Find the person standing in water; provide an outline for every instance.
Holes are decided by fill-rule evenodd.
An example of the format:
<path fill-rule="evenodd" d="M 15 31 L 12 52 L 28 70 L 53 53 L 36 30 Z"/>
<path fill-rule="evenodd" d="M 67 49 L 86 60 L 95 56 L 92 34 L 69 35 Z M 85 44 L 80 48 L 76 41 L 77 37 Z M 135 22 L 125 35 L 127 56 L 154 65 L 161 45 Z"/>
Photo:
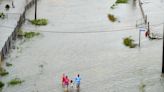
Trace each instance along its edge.
<path fill-rule="evenodd" d="M 73 80 L 71 80 L 70 83 L 71 88 L 73 88 Z"/>
<path fill-rule="evenodd" d="M 68 88 L 70 80 L 69 79 L 67 75 L 65 78 L 65 83 L 66 89 L 68 92 Z"/>
<path fill-rule="evenodd" d="M 62 85 L 63 89 L 65 85 L 65 77 L 66 79 L 65 74 L 63 74 L 62 79 Z"/>
<path fill-rule="evenodd" d="M 80 83 L 81 79 L 79 73 L 75 79 L 76 87 L 76 88 L 80 88 Z"/>

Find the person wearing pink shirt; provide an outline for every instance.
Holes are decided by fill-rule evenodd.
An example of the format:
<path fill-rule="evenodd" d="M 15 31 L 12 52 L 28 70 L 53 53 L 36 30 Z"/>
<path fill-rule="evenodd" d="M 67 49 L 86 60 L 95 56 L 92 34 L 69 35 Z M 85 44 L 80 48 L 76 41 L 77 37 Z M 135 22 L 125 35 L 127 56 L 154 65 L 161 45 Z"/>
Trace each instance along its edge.
<path fill-rule="evenodd" d="M 65 78 L 65 84 L 67 91 L 68 89 L 69 83 L 70 81 L 67 75 Z"/>
<path fill-rule="evenodd" d="M 63 74 L 62 79 L 62 87 L 66 86 L 65 85 L 65 81 L 66 77 L 65 74 Z"/>

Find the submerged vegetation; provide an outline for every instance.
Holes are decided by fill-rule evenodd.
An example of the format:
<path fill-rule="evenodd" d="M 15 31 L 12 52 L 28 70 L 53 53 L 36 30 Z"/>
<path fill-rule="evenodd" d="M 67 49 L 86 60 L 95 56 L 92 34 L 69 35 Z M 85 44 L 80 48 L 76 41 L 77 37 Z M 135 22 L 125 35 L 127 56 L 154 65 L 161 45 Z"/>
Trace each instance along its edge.
<path fill-rule="evenodd" d="M 134 40 L 130 37 L 127 37 L 123 39 L 123 41 L 124 45 L 130 48 L 134 48 L 138 45 L 134 44 Z"/>
<path fill-rule="evenodd" d="M 108 17 L 110 21 L 114 22 L 118 19 L 112 14 L 108 14 Z"/>
<path fill-rule="evenodd" d="M 0 89 L 2 89 L 5 84 L 1 81 L 0 82 Z"/>
<path fill-rule="evenodd" d="M 18 37 L 30 38 L 34 38 L 32 37 L 37 36 L 41 34 L 38 32 L 24 32 L 21 30 L 20 29 L 17 33 Z"/>
<path fill-rule="evenodd" d="M 30 22 L 34 25 L 39 25 L 39 26 L 43 25 L 47 25 L 48 24 L 48 20 L 46 19 L 36 19 L 38 20 L 33 19 L 35 20 L 30 20 Z"/>
<path fill-rule="evenodd" d="M 25 38 L 31 38 L 40 34 L 41 33 L 35 32 L 25 32 L 24 35 Z"/>
<path fill-rule="evenodd" d="M 117 4 L 120 3 L 128 3 L 128 0 L 117 0 L 116 2 Z"/>
<path fill-rule="evenodd" d="M 5 76 L 9 74 L 6 70 L 1 67 L 0 68 L 0 76 Z"/>
<path fill-rule="evenodd" d="M 24 81 L 18 78 L 14 78 L 16 79 L 12 79 L 12 80 L 8 82 L 8 85 L 15 85 L 23 83 Z"/>
<path fill-rule="evenodd" d="M 114 9 L 117 5 L 123 3 L 121 4 L 126 3 L 128 3 L 128 0 L 118 0 L 114 3 L 116 4 L 114 4 L 109 8 Z"/>
<path fill-rule="evenodd" d="M 0 18 L 3 19 L 5 18 L 5 14 L 2 12 L 0 12 Z"/>
<path fill-rule="evenodd" d="M 7 62 L 6 63 L 7 68 L 8 67 L 12 66 L 12 64 Z"/>

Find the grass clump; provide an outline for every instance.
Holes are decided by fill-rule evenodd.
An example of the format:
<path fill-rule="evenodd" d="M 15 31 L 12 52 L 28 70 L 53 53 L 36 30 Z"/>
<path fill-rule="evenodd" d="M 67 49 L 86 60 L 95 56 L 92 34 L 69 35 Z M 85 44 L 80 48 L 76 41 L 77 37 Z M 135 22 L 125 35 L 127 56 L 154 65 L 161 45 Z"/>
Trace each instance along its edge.
<path fill-rule="evenodd" d="M 6 63 L 7 68 L 8 67 L 12 66 L 12 64 L 7 62 Z"/>
<path fill-rule="evenodd" d="M 123 41 L 124 45 L 130 48 L 135 48 L 136 46 L 136 44 L 134 44 L 134 40 L 130 37 L 127 37 L 123 39 Z"/>
<path fill-rule="evenodd" d="M 117 4 L 122 3 L 128 3 L 128 0 L 117 0 L 116 2 Z"/>
<path fill-rule="evenodd" d="M 110 21 L 115 22 L 117 19 L 114 15 L 110 14 L 108 14 L 108 17 Z"/>
<path fill-rule="evenodd" d="M 1 81 L 0 82 L 0 89 L 2 89 L 3 88 L 5 84 Z"/>
<path fill-rule="evenodd" d="M 24 81 L 18 78 L 14 78 L 16 79 L 12 79 L 12 80 L 8 82 L 8 85 L 17 85 L 23 83 Z"/>
<path fill-rule="evenodd" d="M 48 20 L 46 19 L 36 19 L 38 20 L 33 19 L 35 20 L 30 20 L 30 22 L 34 25 L 39 25 L 39 26 L 43 25 L 47 25 L 48 24 Z"/>
<path fill-rule="evenodd" d="M 9 74 L 6 70 L 1 67 L 0 68 L 0 76 L 5 76 Z"/>
<path fill-rule="evenodd" d="M 41 33 L 35 32 L 25 32 L 24 35 L 25 38 L 31 38 L 40 34 Z"/>
<path fill-rule="evenodd" d="M 24 32 L 21 30 L 17 31 L 17 33 L 18 37 L 23 38 L 21 37 L 30 38 L 34 38 L 32 37 L 37 36 L 41 34 L 37 32 L 31 32 L 33 31 L 29 32 Z"/>
<path fill-rule="evenodd" d="M 0 14 L 0 18 L 3 19 L 5 18 L 5 15 L 2 11 Z"/>
<path fill-rule="evenodd" d="M 128 0 L 116 0 L 116 2 L 109 8 L 114 9 L 115 9 L 117 5 L 123 3 L 121 4 L 126 3 L 128 3 Z"/>

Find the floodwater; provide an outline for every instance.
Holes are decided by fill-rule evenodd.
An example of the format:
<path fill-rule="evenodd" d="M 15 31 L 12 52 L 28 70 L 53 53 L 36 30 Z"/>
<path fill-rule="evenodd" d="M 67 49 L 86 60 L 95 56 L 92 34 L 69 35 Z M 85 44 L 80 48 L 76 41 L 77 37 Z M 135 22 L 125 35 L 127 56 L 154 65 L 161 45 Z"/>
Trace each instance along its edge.
<path fill-rule="evenodd" d="M 17 8 L 11 8 L 7 11 L 6 12 L 5 5 L 8 4 L 11 6 L 12 6 L 11 4 L 12 0 L 0 0 L 0 12 L 1 12 L 5 13 L 5 17 L 6 15 L 5 19 L 0 19 L 0 46 L 1 50 L 2 48 L 10 35 L 11 35 L 14 29 L 17 24 L 17 20 L 19 20 L 20 15 L 24 10 L 24 8 L 21 8 L 25 6 L 26 2 L 23 0 L 17 0 L 16 3 L 14 3 L 16 7 Z"/>
<path fill-rule="evenodd" d="M 161 73 L 162 55 L 162 40 L 150 40 L 144 37 L 144 32 L 142 32 L 141 41 L 141 47 L 130 49 L 126 47 L 122 44 L 122 40 L 124 37 L 131 36 L 138 44 L 138 31 L 139 29 L 135 27 L 136 21 L 142 17 L 137 2 L 136 4 L 132 1 L 129 2 L 129 4 L 124 4 L 118 5 L 114 10 L 110 9 L 110 7 L 116 0 L 40 0 L 38 3 L 38 18 L 45 18 L 49 20 L 49 24 L 47 26 L 39 27 L 32 26 L 30 23 L 26 22 L 22 29 L 26 31 L 39 31 L 41 35 L 32 39 L 28 40 L 19 40 L 16 44 L 16 49 L 11 51 L 11 53 L 5 61 L 13 64 L 13 67 L 6 67 L 10 74 L 2 79 L 6 83 L 13 78 L 17 77 L 26 81 L 20 85 L 14 86 L 5 86 L 2 92 L 65 92 L 61 86 L 61 77 L 63 73 L 67 74 L 72 80 L 78 73 L 82 77 L 80 92 L 158 92 L 164 92 L 164 79 L 160 77 Z M 114 23 L 110 22 L 107 16 L 110 12 L 118 18 L 120 22 L 116 22 Z M 27 19 L 34 19 L 34 7 L 27 14 Z M 76 89 L 73 89 L 73 92 L 76 92 Z"/>

